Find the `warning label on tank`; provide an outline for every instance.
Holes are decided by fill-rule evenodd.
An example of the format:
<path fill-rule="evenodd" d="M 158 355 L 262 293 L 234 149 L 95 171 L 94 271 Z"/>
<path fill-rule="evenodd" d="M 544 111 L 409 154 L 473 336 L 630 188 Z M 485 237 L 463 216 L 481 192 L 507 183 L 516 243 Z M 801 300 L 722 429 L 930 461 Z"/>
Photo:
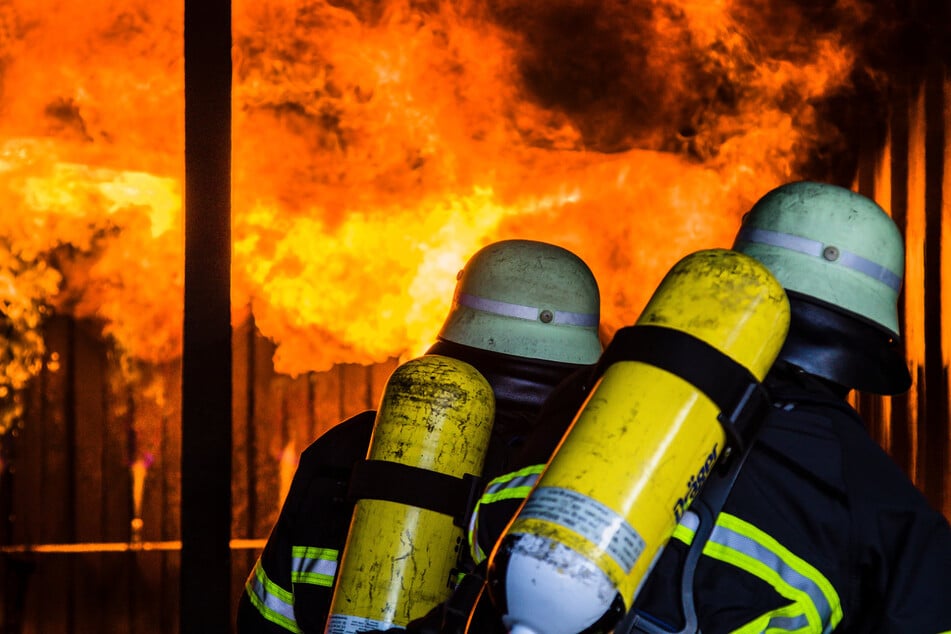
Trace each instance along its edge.
<path fill-rule="evenodd" d="M 398 629 L 403 629 L 390 622 L 382 621 L 367 618 L 345 615 L 335 614 L 330 616 L 325 634 L 354 634 L 360 632 L 381 631 L 385 631 L 391 628 Z"/>
<path fill-rule="evenodd" d="M 602 549 L 613 558 L 626 573 L 630 572 L 645 547 L 645 542 L 632 526 L 621 516 L 603 504 L 578 492 L 558 487 L 540 487 L 533 492 L 520 512 L 518 517 L 543 520 L 563 526 L 579 534 Z"/>

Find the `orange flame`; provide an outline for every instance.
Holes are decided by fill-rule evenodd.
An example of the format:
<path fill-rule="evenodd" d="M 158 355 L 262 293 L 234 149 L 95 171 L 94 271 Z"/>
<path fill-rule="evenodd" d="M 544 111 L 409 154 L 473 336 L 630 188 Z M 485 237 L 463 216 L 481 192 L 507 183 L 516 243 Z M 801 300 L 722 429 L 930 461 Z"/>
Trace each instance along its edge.
<path fill-rule="evenodd" d="M 460 3 L 259 0 L 234 4 L 234 231 L 233 296 L 236 319 L 250 306 L 261 331 L 277 343 L 276 369 L 292 375 L 344 362 L 368 363 L 417 353 L 433 337 L 449 307 L 456 272 L 470 254 L 491 240 L 520 237 L 552 241 L 573 250 L 588 262 L 601 283 L 606 331 L 633 321 L 665 271 L 691 249 L 728 245 L 742 212 L 769 187 L 800 175 L 801 165 L 827 130 L 815 108 L 816 100 L 846 87 L 855 55 L 835 30 L 808 32 L 805 17 L 767 3 L 688 0 L 636 4 L 584 1 Z M 181 341 L 183 123 L 181 6 L 174 3 L 14 0 L 0 12 L 3 27 L 0 192 L 12 213 L 0 218 L 0 244 L 11 252 L 0 265 L 0 288 L 84 317 L 94 316 L 127 354 L 152 363 L 177 356 Z M 9 263 L 11 256 L 45 273 L 24 273 Z"/>

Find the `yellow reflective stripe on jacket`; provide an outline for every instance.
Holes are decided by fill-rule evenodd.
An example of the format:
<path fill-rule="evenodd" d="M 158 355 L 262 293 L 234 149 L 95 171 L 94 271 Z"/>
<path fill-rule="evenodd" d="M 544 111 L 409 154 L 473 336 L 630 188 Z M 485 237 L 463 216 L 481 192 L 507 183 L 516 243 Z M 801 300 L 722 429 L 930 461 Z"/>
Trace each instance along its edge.
<path fill-rule="evenodd" d="M 293 583 L 301 583 L 328 587 L 332 587 L 338 564 L 339 552 L 334 549 L 298 546 L 293 546 L 292 551 L 292 563 L 291 578 Z"/>
<path fill-rule="evenodd" d="M 672 533 L 672 538 L 677 539 L 688 545 L 692 544 L 696 531 L 699 525 L 699 517 L 692 511 L 688 509 L 684 514 Z"/>
<path fill-rule="evenodd" d="M 478 542 L 477 537 L 479 512 L 482 505 L 508 499 L 523 499 L 528 496 L 546 465 L 540 464 L 530 466 L 498 477 L 489 482 L 483 494 L 476 503 L 471 516 L 468 529 L 468 536 L 470 549 L 474 562 L 478 564 L 485 560 L 487 556 Z"/>
<path fill-rule="evenodd" d="M 262 566 L 259 558 L 247 580 L 245 588 L 251 602 L 265 619 L 296 634 L 301 634 L 302 630 L 298 626 L 294 614 L 294 599 L 292 591 L 286 590 L 268 578 Z"/>
<path fill-rule="evenodd" d="M 793 632 L 830 633 L 842 619 L 841 603 L 835 588 L 817 569 L 795 555 L 766 533 L 747 522 L 727 513 L 720 513 L 715 527 L 703 550 L 703 554 L 739 568 L 766 582 L 780 595 L 790 600 L 793 604 L 763 615 L 737 631 L 745 634 L 755 632 Z M 673 537 L 689 545 L 694 539 L 696 515 L 688 512 L 673 533 Z"/>
<path fill-rule="evenodd" d="M 771 634 L 788 633 L 811 634 L 817 631 L 809 624 L 808 619 L 803 612 L 802 606 L 795 604 L 790 604 L 759 616 L 751 622 L 735 630 L 730 634 Z"/>

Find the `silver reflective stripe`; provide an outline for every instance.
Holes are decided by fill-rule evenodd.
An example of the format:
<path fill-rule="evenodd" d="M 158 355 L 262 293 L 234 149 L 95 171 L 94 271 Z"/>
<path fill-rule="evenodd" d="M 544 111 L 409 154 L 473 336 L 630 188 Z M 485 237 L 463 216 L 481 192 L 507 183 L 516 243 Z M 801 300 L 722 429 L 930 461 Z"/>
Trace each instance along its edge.
<path fill-rule="evenodd" d="M 257 609 L 263 618 L 282 627 L 295 634 L 299 634 L 301 630 L 297 625 L 294 613 L 294 598 L 293 593 L 282 588 L 267 577 L 259 558 L 246 583 L 246 591 L 252 603 Z"/>
<path fill-rule="evenodd" d="M 790 250 L 823 259 L 823 250 L 827 245 L 815 240 L 780 232 L 750 227 L 742 227 L 737 236 L 736 241 L 770 245 Z M 897 293 L 901 287 L 901 277 L 885 267 L 854 253 L 839 248 L 839 257 L 833 262 L 858 272 L 884 284 Z"/>
<path fill-rule="evenodd" d="M 482 505 L 492 503 L 500 500 L 525 498 L 538 480 L 545 465 L 532 465 L 514 472 L 502 475 L 490 481 L 483 494 L 477 501 L 470 518 L 468 529 L 468 535 L 470 551 L 475 562 L 480 563 L 486 558 L 485 551 L 478 542 L 478 521 Z"/>
<path fill-rule="evenodd" d="M 794 617 L 786 616 L 775 616 L 770 619 L 764 628 L 764 631 L 771 631 L 776 630 L 792 632 L 796 632 L 805 631 L 809 624 L 806 615 L 799 615 Z"/>
<path fill-rule="evenodd" d="M 334 549 L 296 546 L 292 548 L 292 582 L 331 587 L 338 565 L 338 551 Z"/>
<path fill-rule="evenodd" d="M 776 553 L 748 537 L 717 523 L 712 533 L 709 541 L 746 555 L 759 562 L 778 574 L 783 581 L 791 587 L 806 594 L 814 605 L 826 630 L 831 630 L 832 608 L 821 588 L 814 581 L 803 575 L 790 566 Z"/>
<path fill-rule="evenodd" d="M 534 321 L 538 321 L 543 309 L 538 307 L 515 304 L 480 297 L 464 293 L 458 293 L 455 300 L 458 304 L 477 310 L 498 315 Z M 586 327 L 596 327 L 600 321 L 598 315 L 550 310 L 553 316 L 549 323 Z"/>
<path fill-rule="evenodd" d="M 504 476 L 491 481 L 481 499 L 485 502 L 490 502 L 499 499 L 499 494 L 503 491 L 507 491 L 522 488 L 529 488 L 533 487 L 540 477 L 540 473 L 531 473 L 526 475 Z"/>
<path fill-rule="evenodd" d="M 693 511 L 687 510 L 682 517 L 679 524 L 691 532 L 695 533 L 698 528 L 699 528 L 700 520 L 699 516 Z"/>
<path fill-rule="evenodd" d="M 670 539 L 677 539 L 688 545 L 692 545 L 696 532 L 699 527 L 700 521 L 699 516 L 693 511 L 687 510 L 684 514 L 681 519 L 675 527 Z"/>

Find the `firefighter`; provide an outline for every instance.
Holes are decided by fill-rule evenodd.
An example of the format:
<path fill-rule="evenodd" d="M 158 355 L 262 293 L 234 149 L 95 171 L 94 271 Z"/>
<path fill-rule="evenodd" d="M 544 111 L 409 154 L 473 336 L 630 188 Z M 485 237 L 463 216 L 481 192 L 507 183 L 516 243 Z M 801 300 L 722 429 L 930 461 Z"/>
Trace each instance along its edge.
<path fill-rule="evenodd" d="M 711 475 L 670 539 L 624 620 L 613 630 L 615 634 L 679 632 L 768 632 L 942 633 L 951 631 L 951 528 L 865 430 L 863 421 L 846 400 L 852 390 L 887 395 L 904 393 L 911 386 L 899 335 L 897 305 L 904 267 L 903 236 L 886 213 L 871 200 L 842 187 L 816 182 L 794 182 L 769 191 L 746 215 L 732 248 L 763 262 L 787 292 L 791 313 L 788 337 L 764 383 L 769 403 L 754 435 L 727 469 Z M 556 391 L 542 409 L 537 430 L 516 459 L 516 469 L 490 482 L 476 516 L 476 556 L 488 553 L 539 476 L 579 408 L 611 361 L 611 346 L 596 367 L 577 372 Z M 505 632 L 489 601 L 481 600 L 473 612 L 471 633 Z"/>
<path fill-rule="evenodd" d="M 623 615 L 684 512 L 728 450 L 733 456 L 765 404 L 761 383 L 785 341 L 790 312 L 786 293 L 762 263 L 751 257 L 728 249 L 709 249 L 688 254 L 669 271 L 633 326 L 618 330 L 603 356 L 618 359 L 606 369 L 546 467 L 544 473 L 491 555 L 487 586 L 493 601 L 514 633 L 571 634 L 612 628 Z"/>
<path fill-rule="evenodd" d="M 680 526 L 618 633 L 700 631 L 707 633 L 745 631 L 937 633 L 951 631 L 951 527 L 866 432 L 863 421 L 845 399 L 852 390 L 887 395 L 905 393 L 911 383 L 900 340 L 897 308 L 904 267 L 903 239 L 890 217 L 874 201 L 840 186 L 802 181 L 778 187 L 762 197 L 745 217 L 732 247 L 763 262 L 785 288 L 791 304 L 791 323 L 788 338 L 765 382 L 772 405 L 731 490 L 704 489 L 699 499 L 720 511 L 706 540 L 692 513 Z M 717 494 L 726 500 L 708 503 Z"/>
<path fill-rule="evenodd" d="M 450 357 L 470 364 L 488 381 L 495 398 L 495 417 L 481 476 L 488 480 L 512 469 L 513 455 L 528 434 L 542 402 L 562 379 L 574 371 L 594 365 L 602 351 L 598 335 L 600 298 L 597 284 L 588 266 L 574 254 L 556 245 L 527 240 L 506 240 L 488 245 L 473 255 L 459 273 L 452 307 L 428 354 Z M 324 632 L 341 551 L 345 545 L 355 501 L 348 493 L 353 466 L 366 459 L 376 412 L 367 410 L 333 427 L 303 451 L 287 497 L 263 551 L 250 574 L 238 608 L 237 627 L 238 633 Z"/>

